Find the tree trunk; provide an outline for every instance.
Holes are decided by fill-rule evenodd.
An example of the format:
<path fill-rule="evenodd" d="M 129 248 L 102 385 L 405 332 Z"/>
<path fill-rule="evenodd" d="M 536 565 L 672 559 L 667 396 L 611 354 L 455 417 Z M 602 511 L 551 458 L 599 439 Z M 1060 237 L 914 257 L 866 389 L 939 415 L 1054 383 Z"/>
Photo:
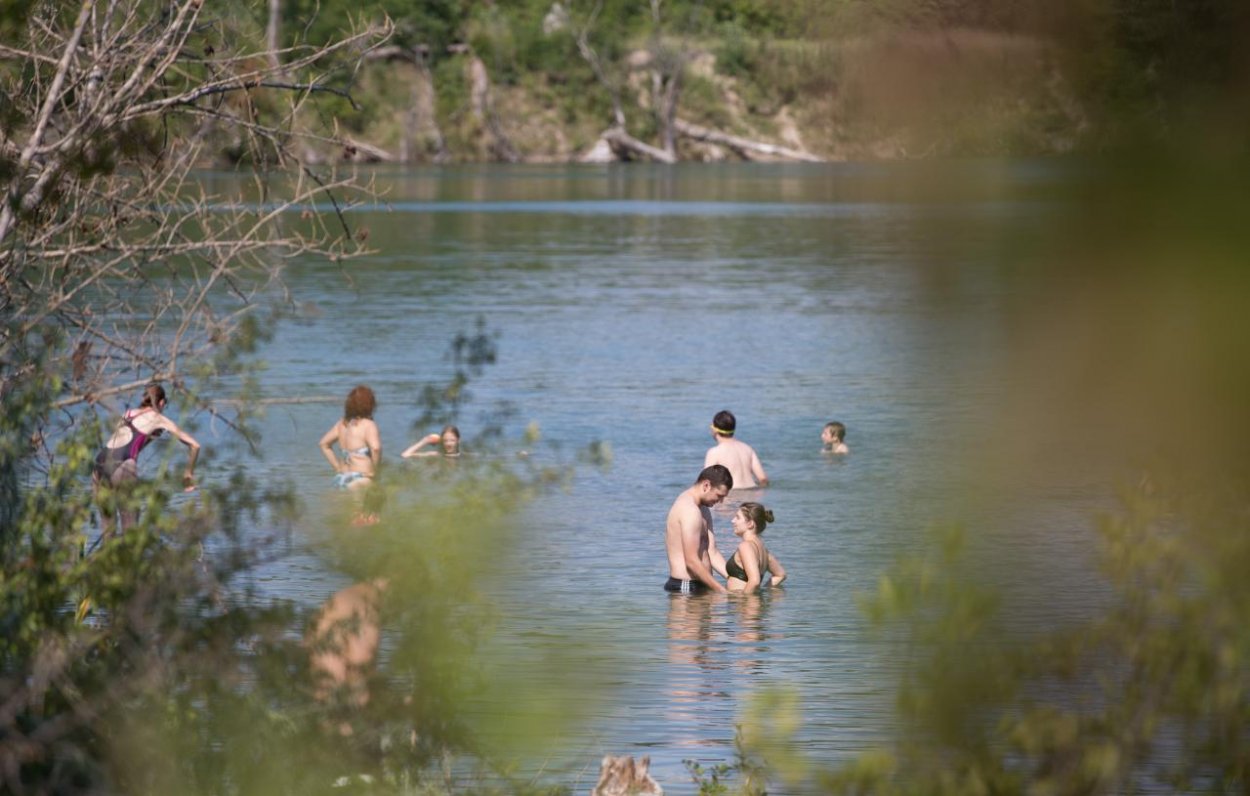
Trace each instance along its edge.
<path fill-rule="evenodd" d="M 751 159 L 751 155 L 763 155 L 772 158 L 805 162 L 825 162 L 822 158 L 809 152 L 791 149 L 763 142 L 751 140 L 709 129 L 674 118 L 673 124 L 675 131 L 679 134 L 692 139 L 725 146 L 747 159 Z"/>
<path fill-rule="evenodd" d="M 490 137 L 490 148 L 493 156 L 502 161 L 512 163 L 517 162 L 521 159 L 500 124 L 493 108 L 489 75 L 485 63 L 475 54 L 470 54 L 469 70 L 470 84 L 470 106 L 475 117 L 480 121 Z"/>
<path fill-rule="evenodd" d="M 281 65 L 278 53 L 280 45 L 281 0 L 268 0 L 268 18 L 266 30 L 266 44 L 270 66 L 275 70 L 280 70 Z"/>

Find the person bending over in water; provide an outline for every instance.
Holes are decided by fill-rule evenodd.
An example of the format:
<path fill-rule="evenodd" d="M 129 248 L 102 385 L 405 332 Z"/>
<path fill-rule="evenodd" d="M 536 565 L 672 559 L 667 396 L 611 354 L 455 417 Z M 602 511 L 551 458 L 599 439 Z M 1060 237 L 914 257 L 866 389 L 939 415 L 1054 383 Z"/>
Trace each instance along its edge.
<path fill-rule="evenodd" d="M 374 477 L 380 462 L 382 448 L 378 428 L 372 417 L 376 407 L 376 399 L 372 390 L 363 384 L 351 390 L 345 402 L 344 416 L 333 425 L 320 440 L 320 449 L 336 472 L 335 483 L 338 487 L 353 490 L 367 487 Z M 332 446 L 337 443 L 341 453 L 341 459 L 334 454 Z"/>
<path fill-rule="evenodd" d="M 670 576 L 663 587 L 667 591 L 686 594 L 710 590 L 720 592 L 726 591 L 713 577 L 713 570 L 725 575 L 725 561 L 716 548 L 710 508 L 723 501 L 734 483 L 729 470 L 718 463 L 701 471 L 694 485 L 681 493 L 674 502 L 667 517 L 665 540 L 670 569 Z"/>
<path fill-rule="evenodd" d="M 717 444 L 707 451 L 704 467 L 719 464 L 725 466 L 731 473 L 735 488 L 744 489 L 768 485 L 768 478 L 756 453 L 750 446 L 734 438 L 736 426 L 736 418 L 729 410 L 722 410 L 715 415 L 711 428 Z"/>
<path fill-rule="evenodd" d="M 188 462 L 183 475 L 184 489 L 189 492 L 195 490 L 194 471 L 200 448 L 199 443 L 189 434 L 181 430 L 176 423 L 162 414 L 167 402 L 164 387 L 154 383 L 146 386 L 139 408 L 125 412 L 121 421 L 95 460 L 92 472 L 93 487 L 98 497 L 103 489 L 119 490 L 137 481 L 137 457 L 150 441 L 167 431 L 188 447 Z M 112 513 L 101 504 L 105 538 L 112 534 Z M 135 521 L 135 513 L 131 511 L 117 511 L 122 531 Z"/>
<path fill-rule="evenodd" d="M 741 539 L 738 549 L 726 562 L 725 567 L 728 590 L 732 592 L 756 592 L 766 574 L 771 573 L 770 585 L 778 586 L 786 579 L 786 572 L 780 561 L 769 551 L 760 537 L 769 522 L 773 522 L 773 513 L 761 504 L 754 502 L 744 502 L 733 516 L 732 521 L 733 533 Z"/>
<path fill-rule="evenodd" d="M 821 437 L 824 452 L 840 455 L 849 453 L 849 449 L 844 442 L 846 426 L 838 421 L 833 421 L 826 424 L 822 430 Z"/>
<path fill-rule="evenodd" d="M 461 455 L 460 444 L 461 437 L 458 428 L 453 425 L 446 425 L 440 433 L 432 433 L 423 437 L 411 446 L 402 452 L 401 457 L 406 458 L 441 455 L 445 457 L 457 457 Z M 427 450 L 421 450 L 427 445 L 437 444 L 441 444 L 441 451 Z"/>

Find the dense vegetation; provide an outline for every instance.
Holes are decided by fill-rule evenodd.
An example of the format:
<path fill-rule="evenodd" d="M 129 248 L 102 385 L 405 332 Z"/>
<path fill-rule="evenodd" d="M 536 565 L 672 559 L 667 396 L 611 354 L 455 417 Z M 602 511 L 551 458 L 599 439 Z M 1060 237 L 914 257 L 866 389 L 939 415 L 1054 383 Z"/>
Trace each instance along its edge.
<path fill-rule="evenodd" d="M 1247 28 L 1243 6 L 1230 0 L 1177 3 L 1154 0 L 1067 1 L 989 0 L 736 0 L 721 2 L 614 0 L 526 0 L 514 3 L 474 3 L 464 0 L 358 3 L 273 0 L 281 5 L 274 36 L 282 45 L 323 44 L 354 25 L 389 17 L 396 26 L 390 48 L 348 79 L 357 105 L 344 100 L 329 105 L 348 135 L 363 145 L 356 157 L 408 160 L 565 160 L 581 157 L 618 118 L 612 110 L 619 100 L 625 129 L 638 140 L 665 148 L 666 98 L 672 98 L 676 118 L 718 131 L 838 159 L 964 154 L 1033 154 L 1105 149 L 1142 132 L 1166 137 L 1181 120 L 1197 121 L 1212 110 L 1210 103 L 1229 84 L 1244 80 L 1243 42 Z M 683 159 L 750 157 L 751 153 L 680 136 L 674 152 Z M 265 27 L 262 9 L 252 6 L 256 35 Z"/>
<path fill-rule="evenodd" d="M 338 157 L 347 136 L 394 151 L 413 129 L 430 137 L 406 144 L 410 158 L 564 157 L 590 146 L 613 121 L 615 90 L 630 134 L 659 144 L 666 122 L 654 100 L 673 85 L 680 117 L 744 135 L 783 138 L 789 117 L 806 148 L 830 157 L 1103 148 L 1119 153 L 1090 185 L 1088 200 L 1054 226 L 1049 248 L 1010 258 L 1019 303 L 1011 308 L 1022 391 L 1003 437 L 1039 442 L 1066 428 L 1064 456 L 1116 456 L 1135 471 L 1120 511 L 1101 521 L 1111 605 L 1087 625 L 1032 639 L 998 633 L 1001 607 L 963 563 L 958 533 L 905 556 L 864 605 L 876 620 L 911 640 L 915 658 L 901 689 L 906 737 L 835 772 L 796 758 L 785 739 L 797 709 L 778 694 L 742 732 L 744 789 L 794 776 L 833 791 L 1107 793 L 1131 791 L 1146 776 L 1175 788 L 1243 792 L 1250 774 L 1250 628 L 1246 380 L 1247 129 L 1246 10 L 1234 0 L 1103 2 L 884 2 L 568 3 L 563 24 L 547 2 L 324 4 L 282 4 L 279 58 L 272 62 L 257 7 L 173 3 L 167 12 L 124 1 L 110 21 L 99 3 L 6 3 L 0 17 L 0 511 L 0 788 L 8 792 L 315 793 L 345 774 L 367 773 L 380 791 L 415 792 L 444 753 L 481 754 L 458 708 L 466 689 L 491 678 L 471 665 L 491 619 L 464 550 L 503 538 L 503 517 L 557 475 L 489 468 L 421 495 L 420 512 L 400 492 L 372 547 L 328 545 L 326 554 L 360 579 L 389 575 L 387 562 L 404 561 L 430 589 L 394 592 L 392 670 L 363 711 L 315 699 L 301 633 L 310 617 L 251 592 L 246 575 L 275 549 L 242 528 L 266 527 L 279 541 L 296 509 L 287 490 L 257 491 L 242 473 L 176 512 L 177 486 L 157 479 L 128 496 L 148 509 L 127 533 L 97 546 L 86 472 L 117 401 L 154 376 L 176 386 L 181 399 L 236 425 L 246 454 L 250 419 L 221 399 L 254 386 L 265 330 L 291 306 L 280 285 L 282 255 L 310 251 L 347 258 L 362 237 L 334 212 L 274 230 L 251 199 L 310 204 L 353 187 L 350 179 L 307 168 L 307 156 Z M 212 195 L 188 178 L 195 163 L 226 157 L 256 171 L 248 197 Z M 495 97 L 475 104 L 471 58 L 485 65 Z M 386 16 L 395 22 L 335 50 L 346 29 Z M 434 408 L 459 396 L 470 369 L 427 397 Z M 1048 701 L 1037 696 L 1058 682 L 1079 699 Z M 489 360 L 489 344 L 479 334 L 464 344 Z"/>

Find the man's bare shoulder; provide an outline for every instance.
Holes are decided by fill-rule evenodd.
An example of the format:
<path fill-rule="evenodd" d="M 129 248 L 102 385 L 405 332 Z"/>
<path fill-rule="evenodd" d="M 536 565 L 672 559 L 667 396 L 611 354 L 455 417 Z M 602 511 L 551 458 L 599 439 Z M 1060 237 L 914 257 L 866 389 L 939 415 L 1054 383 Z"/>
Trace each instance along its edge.
<path fill-rule="evenodd" d="M 699 517 L 700 513 L 698 504 L 688 492 L 683 492 L 674 502 L 670 509 L 668 517 L 670 521 L 686 522 L 692 517 Z"/>

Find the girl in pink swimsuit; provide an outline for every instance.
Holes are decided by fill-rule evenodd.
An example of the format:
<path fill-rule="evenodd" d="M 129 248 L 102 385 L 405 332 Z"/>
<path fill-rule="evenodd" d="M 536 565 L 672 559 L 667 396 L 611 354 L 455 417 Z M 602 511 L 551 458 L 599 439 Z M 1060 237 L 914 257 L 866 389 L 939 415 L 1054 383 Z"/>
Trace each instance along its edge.
<path fill-rule="evenodd" d="M 187 492 L 194 489 L 194 469 L 200 447 L 199 443 L 162 414 L 167 402 L 164 390 L 159 384 L 150 384 L 145 388 L 139 409 L 127 411 L 116 429 L 96 458 L 92 471 L 93 483 L 98 499 L 103 489 L 118 490 L 137 480 L 137 457 L 150 441 L 167 431 L 189 448 L 188 461 L 183 480 Z M 103 501 L 101 507 L 104 539 L 112 534 L 113 513 Z M 123 532 L 136 519 L 135 511 L 117 510 Z"/>

